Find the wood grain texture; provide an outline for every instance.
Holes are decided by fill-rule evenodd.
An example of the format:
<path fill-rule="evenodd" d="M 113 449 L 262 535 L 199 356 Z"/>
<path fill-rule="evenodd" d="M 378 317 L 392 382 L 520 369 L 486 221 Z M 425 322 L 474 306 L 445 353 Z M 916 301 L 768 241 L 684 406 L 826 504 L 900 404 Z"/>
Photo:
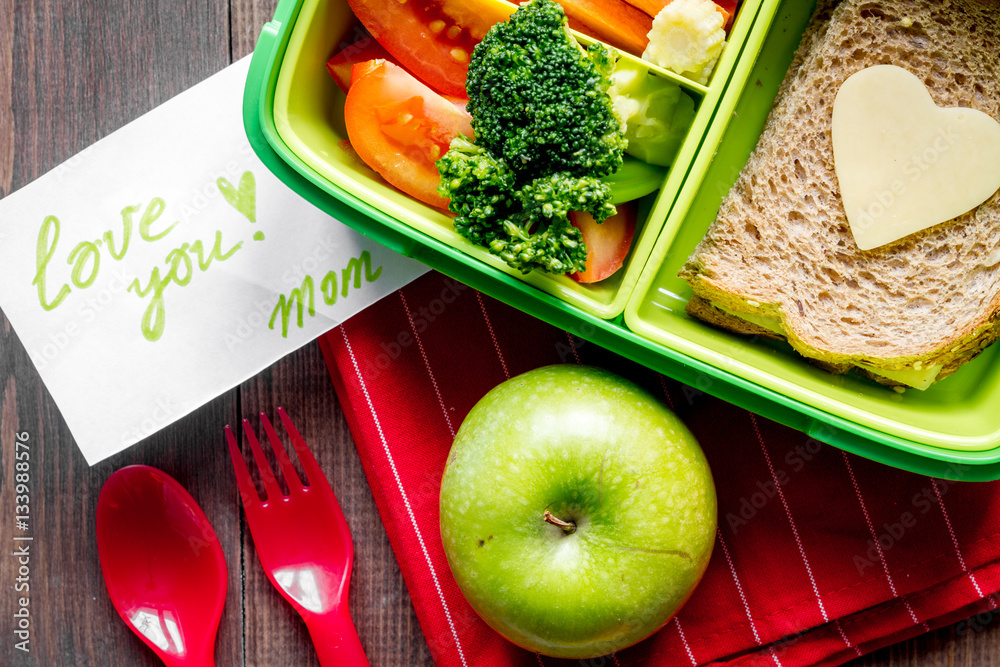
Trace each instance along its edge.
<path fill-rule="evenodd" d="M 14 8 L 14 0 L 0 0 L 0 198 L 11 192 L 13 173 L 14 141 L 15 128 L 12 105 L 13 79 Z"/>
<path fill-rule="evenodd" d="M 31 570 L 32 652 L 27 655 L 12 648 L 17 561 L 0 556 L 0 665 L 14 667 L 133 666 L 162 664 L 118 619 L 102 582 L 93 528 L 98 494 L 108 475 L 123 466 L 139 462 L 161 468 L 179 480 L 201 504 L 220 537 L 229 569 L 229 590 L 216 648 L 218 666 L 282 667 L 318 664 L 304 624 L 271 586 L 261 570 L 240 507 L 221 429 L 247 416 L 257 427 L 259 411 L 274 418 L 277 405 L 285 406 L 327 474 L 349 522 L 355 542 L 355 569 L 349 601 L 362 640 L 374 667 L 421 667 L 432 662 L 317 345 L 312 343 L 134 447 L 95 466 L 88 467 L 14 330 L 0 313 L 0 543 L 6 553 L 14 535 L 12 482 L 15 433 L 28 432 L 31 456 L 31 534 L 34 538 Z M 252 50 L 261 25 L 272 16 L 276 0 L 182 0 L 175 2 L 120 0 L 96 3 L 81 0 L 0 0 L 0 195 L 9 194 L 107 134 Z M 1000 664 L 1000 622 L 994 614 L 934 632 L 862 658 L 855 665 L 900 667 Z"/>
<path fill-rule="evenodd" d="M 231 54 L 233 61 L 252 53 L 262 26 L 272 18 L 277 4 L 277 0 L 230 0 L 231 28 L 230 38 Z"/>

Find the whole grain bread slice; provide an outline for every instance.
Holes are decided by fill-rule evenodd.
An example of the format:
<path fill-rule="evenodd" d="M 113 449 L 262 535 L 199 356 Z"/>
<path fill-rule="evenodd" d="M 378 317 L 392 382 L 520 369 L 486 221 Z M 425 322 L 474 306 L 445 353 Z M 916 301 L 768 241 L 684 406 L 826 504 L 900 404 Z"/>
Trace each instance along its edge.
<path fill-rule="evenodd" d="M 1000 120 L 1000 0 L 821 0 L 783 82 L 756 149 L 720 208 L 716 219 L 679 274 L 691 284 L 695 296 L 687 309 L 695 316 L 738 332 L 747 328 L 733 323 L 741 315 L 774 318 L 795 350 L 837 372 L 861 363 L 876 369 L 893 370 L 943 366 L 939 379 L 950 374 L 1000 336 L 1000 191 L 972 212 L 870 252 L 859 250 L 851 234 L 839 194 L 831 138 L 832 107 L 840 85 L 854 72 L 878 64 L 899 65 L 921 78 L 939 107 L 972 107 Z"/>

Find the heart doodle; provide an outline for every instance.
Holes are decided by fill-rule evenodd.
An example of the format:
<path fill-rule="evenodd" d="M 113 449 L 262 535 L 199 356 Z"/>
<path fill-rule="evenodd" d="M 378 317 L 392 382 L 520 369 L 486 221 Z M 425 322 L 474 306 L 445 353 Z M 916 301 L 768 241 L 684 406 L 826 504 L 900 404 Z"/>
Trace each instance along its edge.
<path fill-rule="evenodd" d="M 256 222 L 256 187 L 255 178 L 252 172 L 246 170 L 241 176 L 238 189 L 231 184 L 225 177 L 218 177 L 217 184 L 219 190 L 230 205 L 242 214 L 252 223 Z"/>

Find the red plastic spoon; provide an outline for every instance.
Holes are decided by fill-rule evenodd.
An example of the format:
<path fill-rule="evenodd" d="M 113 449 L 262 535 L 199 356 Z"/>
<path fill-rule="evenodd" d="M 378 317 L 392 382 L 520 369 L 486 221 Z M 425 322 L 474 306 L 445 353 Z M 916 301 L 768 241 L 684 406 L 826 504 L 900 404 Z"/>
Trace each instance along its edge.
<path fill-rule="evenodd" d="M 136 465 L 122 468 L 110 476 L 101 491 L 97 509 L 97 542 L 104 579 L 115 608 L 126 623 L 169 667 L 214 667 L 214 644 L 227 590 L 227 569 L 219 541 L 204 513 L 187 491 L 169 475 L 153 467 Z"/>

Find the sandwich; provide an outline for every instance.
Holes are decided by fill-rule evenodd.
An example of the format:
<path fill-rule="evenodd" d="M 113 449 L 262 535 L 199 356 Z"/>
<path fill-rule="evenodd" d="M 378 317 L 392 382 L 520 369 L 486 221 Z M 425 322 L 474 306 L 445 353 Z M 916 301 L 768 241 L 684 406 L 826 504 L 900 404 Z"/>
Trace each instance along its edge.
<path fill-rule="evenodd" d="M 738 333 L 786 340 L 798 353 L 833 373 L 855 370 L 891 387 L 926 389 L 978 355 L 1000 335 L 1000 191 L 960 216 L 866 251 L 857 244 L 842 200 L 832 140 L 833 107 L 841 86 L 851 75 L 878 65 L 894 65 L 919 77 L 937 106 L 972 108 L 1000 121 L 1000 0 L 821 0 L 785 77 L 754 152 L 723 202 L 713 223 L 680 272 L 694 291 L 686 309 L 695 318 Z"/>

